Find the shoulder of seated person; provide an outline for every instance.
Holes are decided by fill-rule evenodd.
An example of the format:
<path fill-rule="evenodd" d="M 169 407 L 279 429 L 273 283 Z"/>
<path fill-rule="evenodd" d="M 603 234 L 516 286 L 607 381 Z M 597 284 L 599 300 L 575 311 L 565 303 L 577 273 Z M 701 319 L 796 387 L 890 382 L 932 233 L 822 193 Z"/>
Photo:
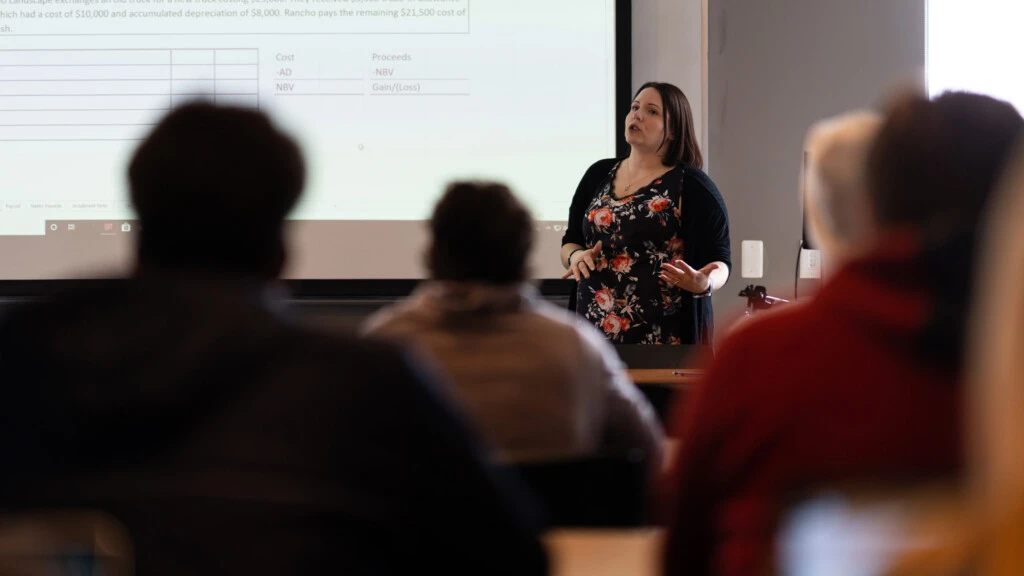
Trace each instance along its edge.
<path fill-rule="evenodd" d="M 746 353 L 752 350 L 757 351 L 786 346 L 793 341 L 806 338 L 816 331 L 816 327 L 821 325 L 811 301 L 785 304 L 776 309 L 758 312 L 748 316 L 738 318 L 729 328 L 721 346 L 721 352 L 726 352 L 732 349 L 741 349 Z"/>
<path fill-rule="evenodd" d="M 564 330 L 568 332 L 573 332 L 577 330 L 577 321 L 580 317 L 575 313 L 567 309 L 538 298 L 530 302 L 529 306 L 524 309 L 526 313 L 533 315 L 545 322 L 550 323 L 552 329 Z"/>
<path fill-rule="evenodd" d="M 550 324 L 552 333 L 561 334 L 563 338 L 571 340 L 582 349 L 591 349 L 595 352 L 600 353 L 614 349 L 603 334 L 594 326 L 588 322 L 582 320 L 580 316 L 573 312 L 545 301 L 535 302 L 535 313 L 545 318 Z"/>
<path fill-rule="evenodd" d="M 383 307 L 369 316 L 360 327 L 359 333 L 364 337 L 388 339 L 410 333 L 414 333 L 428 325 L 431 314 L 431 307 L 421 295 L 414 294 L 405 299 Z"/>
<path fill-rule="evenodd" d="M 580 317 L 575 313 L 546 301 L 538 299 L 532 302 L 525 312 L 533 317 L 534 331 L 549 334 L 562 345 L 579 350 L 586 348 L 594 348 L 593 340 L 586 330 L 593 330 L 598 339 L 603 340 L 604 338 L 594 327 L 584 322 L 580 322 Z"/>
<path fill-rule="evenodd" d="M 319 357 L 332 362 L 348 362 L 354 360 L 361 364 L 380 363 L 380 365 L 393 363 L 404 355 L 397 345 L 384 339 L 370 338 L 363 338 L 322 328 L 313 328 L 297 325 L 289 325 L 292 333 L 288 335 L 302 355 L 311 358 Z"/>
<path fill-rule="evenodd" d="M 12 304 L 0 317 L 0 324 L 4 331 L 13 331 L 24 336 L 28 334 L 38 334 L 46 336 L 58 326 L 78 323 L 89 317 L 102 317 L 105 311 L 124 311 L 126 302 L 136 302 L 139 296 L 138 286 L 126 279 L 113 278 L 92 280 L 84 283 L 72 282 L 69 288 L 62 289 L 53 294 L 37 300 Z"/>

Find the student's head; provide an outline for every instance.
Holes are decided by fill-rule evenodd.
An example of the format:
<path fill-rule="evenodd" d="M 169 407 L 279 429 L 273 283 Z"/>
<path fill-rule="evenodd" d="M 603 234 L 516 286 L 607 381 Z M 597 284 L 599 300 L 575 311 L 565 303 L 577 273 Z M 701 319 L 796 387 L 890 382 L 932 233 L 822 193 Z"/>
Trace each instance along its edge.
<path fill-rule="evenodd" d="M 805 145 L 807 156 L 804 195 L 809 231 L 816 244 L 832 261 L 843 260 L 867 246 L 871 240 L 873 227 L 866 175 L 868 154 L 882 123 L 882 117 L 874 112 L 858 111 L 823 120 L 813 125 L 808 133 Z"/>
<path fill-rule="evenodd" d="M 662 163 L 666 166 L 684 165 L 699 168 L 703 168 L 703 161 L 697 138 L 690 104 L 682 90 L 672 84 L 660 82 L 648 82 L 641 86 L 635 96 L 625 123 L 625 138 L 630 147 L 639 147 L 650 153 L 655 153 L 662 157 Z"/>
<path fill-rule="evenodd" d="M 166 116 L 137 149 L 129 167 L 130 194 L 141 222 L 138 264 L 141 268 L 189 271 L 254 278 L 273 278 L 281 271 L 285 257 L 282 221 L 298 199 L 304 184 L 305 169 L 301 151 L 292 139 L 277 129 L 263 113 L 252 110 L 197 103 L 180 107 Z"/>
<path fill-rule="evenodd" d="M 437 204 L 430 222 L 432 240 L 427 259 L 432 278 L 438 280 L 507 285 L 524 281 L 528 275 L 528 259 L 533 243 L 534 223 L 529 211 L 521 204 L 506 185 L 488 182 L 456 182 L 451 184 Z"/>
<path fill-rule="evenodd" d="M 920 231 L 928 242 L 935 243 L 973 231 L 1009 156 L 1024 129 L 1024 120 L 1011 104 L 986 96 L 961 92 L 949 92 L 931 100 L 916 96 L 903 97 L 892 106 L 869 157 L 868 180 L 875 220 L 883 227 L 908 228 Z"/>
<path fill-rule="evenodd" d="M 880 228 L 911 231 L 921 237 L 924 248 L 918 259 L 920 272 L 931 293 L 932 306 L 919 342 L 927 360 L 948 370 L 960 370 L 967 312 L 974 288 L 977 237 L 986 206 L 1024 130 L 1024 120 L 1010 104 L 982 95 L 958 92 L 944 94 L 932 100 L 912 96 L 902 98 L 892 106 L 869 157 L 869 186 L 875 218 Z"/>

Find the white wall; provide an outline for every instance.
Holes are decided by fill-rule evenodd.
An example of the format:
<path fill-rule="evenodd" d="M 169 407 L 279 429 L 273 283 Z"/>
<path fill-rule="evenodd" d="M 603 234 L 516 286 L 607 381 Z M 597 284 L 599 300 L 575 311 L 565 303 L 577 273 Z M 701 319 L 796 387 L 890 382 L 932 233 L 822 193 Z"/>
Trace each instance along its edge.
<path fill-rule="evenodd" d="M 755 239 L 765 241 L 764 278 L 754 282 L 768 286 L 772 294 L 787 298 L 793 297 L 793 276 L 802 228 L 798 186 L 803 133 L 817 119 L 853 108 L 876 106 L 890 88 L 902 84 L 920 84 L 923 80 L 924 52 L 924 0 L 633 0 L 633 88 L 649 80 L 669 81 L 681 87 L 691 101 L 707 169 L 722 193 L 729 209 L 735 271 L 726 288 L 715 296 L 716 323 L 721 329 L 744 306 L 737 294 L 747 282 L 738 276 L 741 240 Z M 706 37 L 708 54 L 701 53 Z"/>
<path fill-rule="evenodd" d="M 661 81 L 675 84 L 683 90 L 690 102 L 695 118 L 695 126 L 702 149 L 707 157 L 703 87 L 704 67 L 702 63 L 702 0 L 633 0 L 632 82 L 634 90 L 646 81 Z"/>
<path fill-rule="evenodd" d="M 792 299 L 796 260 L 802 229 L 799 182 L 804 132 L 818 119 L 860 107 L 877 107 L 894 86 L 922 84 L 925 59 L 925 0 L 709 0 L 709 137 L 710 174 L 722 193 L 729 209 L 734 266 L 738 271 L 741 240 L 764 240 L 764 278 L 755 282 L 767 286 L 771 295 Z M 714 298 L 718 335 L 729 316 L 744 304 L 737 294 L 746 282 L 735 273 L 726 288 Z"/>

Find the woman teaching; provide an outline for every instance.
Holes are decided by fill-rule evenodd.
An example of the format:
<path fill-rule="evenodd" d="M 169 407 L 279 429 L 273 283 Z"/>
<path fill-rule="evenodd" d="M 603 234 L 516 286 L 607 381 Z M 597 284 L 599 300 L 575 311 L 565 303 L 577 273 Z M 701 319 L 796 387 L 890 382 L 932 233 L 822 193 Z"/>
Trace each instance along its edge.
<path fill-rule="evenodd" d="M 596 325 L 612 342 L 627 344 L 711 344 L 713 339 L 713 316 L 710 295 L 727 281 L 731 265 L 728 217 L 724 201 L 709 176 L 701 170 L 703 162 L 695 134 L 690 105 L 682 91 L 671 84 L 650 82 L 638 90 L 625 121 L 625 138 L 631 149 L 626 159 L 604 159 L 591 166 L 582 178 L 571 203 L 568 225 L 562 240 L 561 262 L 567 269 L 564 279 L 572 276 L 578 281 L 577 312 Z"/>

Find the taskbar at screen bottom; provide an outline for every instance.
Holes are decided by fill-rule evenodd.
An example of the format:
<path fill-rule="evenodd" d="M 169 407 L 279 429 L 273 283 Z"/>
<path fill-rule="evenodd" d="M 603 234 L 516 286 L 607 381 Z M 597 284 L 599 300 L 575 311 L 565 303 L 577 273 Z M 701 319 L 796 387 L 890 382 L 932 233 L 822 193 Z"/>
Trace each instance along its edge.
<path fill-rule="evenodd" d="M 413 280 L 427 277 L 426 257 L 429 246 L 428 222 L 420 220 L 349 221 L 344 220 L 289 220 L 286 226 L 288 257 L 283 277 L 296 280 Z M 46 220 L 43 235 L 0 235 L 0 280 L 62 280 L 126 274 L 133 264 L 135 245 L 143 225 L 136 220 L 106 219 L 102 220 Z M 537 221 L 529 267 L 530 277 L 537 279 L 559 279 L 564 272 L 559 253 L 565 222 Z M 184 237 L 198 233 L 196 223 L 182 220 L 179 233 Z M 500 247 L 482 249 L 483 257 L 502 258 Z M 228 235 L 244 223 L 226 221 L 214 225 L 223 226 Z"/>

